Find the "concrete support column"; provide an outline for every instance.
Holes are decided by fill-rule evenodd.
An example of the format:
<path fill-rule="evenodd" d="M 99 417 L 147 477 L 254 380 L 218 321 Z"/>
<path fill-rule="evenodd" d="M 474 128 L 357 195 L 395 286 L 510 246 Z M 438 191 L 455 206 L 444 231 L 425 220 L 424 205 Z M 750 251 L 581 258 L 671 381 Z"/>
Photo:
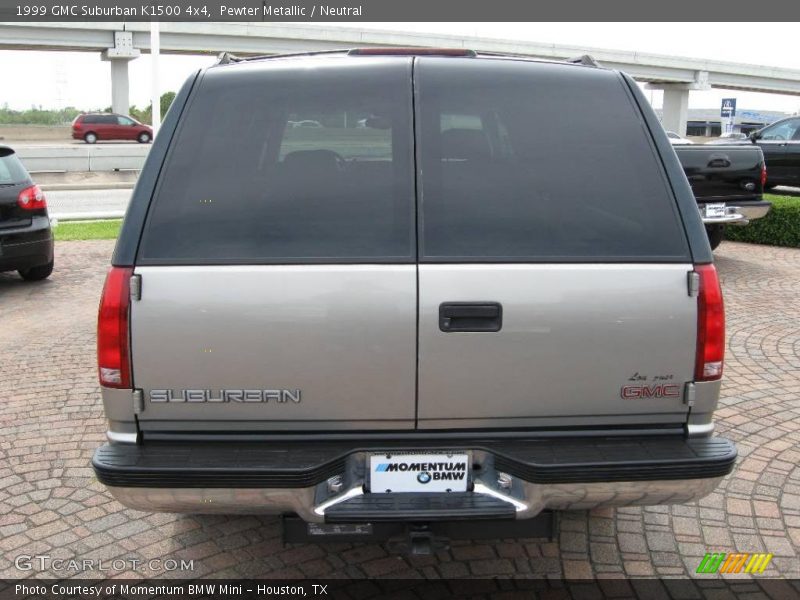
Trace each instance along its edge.
<path fill-rule="evenodd" d="M 102 53 L 101 59 L 111 63 L 112 103 L 112 111 L 116 113 L 128 114 L 130 106 L 129 97 L 129 85 L 128 62 L 140 56 L 140 50 L 133 47 L 132 32 L 121 31 L 123 32 L 114 32 L 114 47 L 109 48 Z"/>
<path fill-rule="evenodd" d="M 662 122 L 664 129 L 675 132 L 682 136 L 686 136 L 688 113 L 689 89 L 683 89 L 665 88 L 663 99 L 663 111 Z"/>
<path fill-rule="evenodd" d="M 658 89 L 663 90 L 662 124 L 665 130 L 672 131 L 682 136 L 686 135 L 687 127 L 689 94 L 691 90 L 711 90 L 708 71 L 694 71 L 692 81 L 681 83 L 647 83 L 647 89 Z"/>
<path fill-rule="evenodd" d="M 112 112 L 128 115 L 130 106 L 129 99 L 129 88 L 128 59 L 110 59 L 111 67 L 112 101 Z"/>

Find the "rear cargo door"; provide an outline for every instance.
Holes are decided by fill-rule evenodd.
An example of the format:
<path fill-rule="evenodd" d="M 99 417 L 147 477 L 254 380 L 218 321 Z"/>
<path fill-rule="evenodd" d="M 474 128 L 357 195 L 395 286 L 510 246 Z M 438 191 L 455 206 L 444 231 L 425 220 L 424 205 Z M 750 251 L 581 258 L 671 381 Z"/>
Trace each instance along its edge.
<path fill-rule="evenodd" d="M 272 62 L 209 69 L 189 102 L 163 168 L 142 239 L 135 273 L 141 276 L 141 300 L 132 303 L 132 357 L 134 386 L 142 391 L 144 408 L 138 419 L 143 430 L 235 430 L 274 431 L 330 429 L 414 428 L 415 402 L 417 294 L 411 76 L 411 59 L 334 59 Z"/>
<path fill-rule="evenodd" d="M 584 67 L 501 60 L 457 60 L 427 57 L 418 60 L 415 71 L 420 199 L 419 423 L 419 428 L 586 426 L 684 422 L 688 410 L 683 398 L 685 382 L 692 380 L 696 331 L 696 300 L 687 293 L 687 273 L 692 269 L 688 245 L 667 183 L 648 133 L 618 74 Z"/>

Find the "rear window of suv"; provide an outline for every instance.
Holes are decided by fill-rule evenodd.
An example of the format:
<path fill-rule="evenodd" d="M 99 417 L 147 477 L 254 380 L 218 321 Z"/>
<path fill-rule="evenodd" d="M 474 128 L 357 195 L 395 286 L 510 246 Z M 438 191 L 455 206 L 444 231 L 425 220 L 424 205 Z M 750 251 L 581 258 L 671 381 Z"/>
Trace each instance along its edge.
<path fill-rule="evenodd" d="M 0 185 L 6 185 L 20 183 L 24 182 L 28 180 L 28 175 L 25 169 L 14 152 L 6 149 L 0 148 Z"/>
<path fill-rule="evenodd" d="M 581 67 L 506 60 L 455 60 L 428 57 L 419 59 L 415 69 L 419 98 L 417 128 L 420 152 L 421 260 L 434 262 L 625 261 L 687 261 L 690 252 L 670 189 L 644 123 L 622 79 L 612 72 Z"/>
<path fill-rule="evenodd" d="M 343 69 L 335 59 L 304 62 L 300 70 L 292 60 L 209 69 L 190 99 L 172 143 L 156 190 L 140 250 L 140 264 L 343 262 L 409 262 L 415 259 L 413 140 L 410 61 L 357 60 L 349 59 Z"/>

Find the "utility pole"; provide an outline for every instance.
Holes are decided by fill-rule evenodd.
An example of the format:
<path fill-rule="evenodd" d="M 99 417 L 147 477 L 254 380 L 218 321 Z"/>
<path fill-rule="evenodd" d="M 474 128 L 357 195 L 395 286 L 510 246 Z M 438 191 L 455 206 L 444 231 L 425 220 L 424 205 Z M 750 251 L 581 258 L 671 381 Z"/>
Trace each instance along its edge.
<path fill-rule="evenodd" d="M 159 69 L 158 65 L 160 50 L 160 34 L 158 21 L 152 21 L 150 31 L 151 63 L 151 112 L 153 135 L 156 136 L 161 122 L 160 100 L 159 87 Z"/>

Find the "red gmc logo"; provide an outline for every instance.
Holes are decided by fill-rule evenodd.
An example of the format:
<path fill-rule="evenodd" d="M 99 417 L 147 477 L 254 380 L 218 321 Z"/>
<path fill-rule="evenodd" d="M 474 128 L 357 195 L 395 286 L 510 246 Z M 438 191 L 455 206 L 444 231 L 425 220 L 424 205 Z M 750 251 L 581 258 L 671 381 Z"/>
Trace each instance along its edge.
<path fill-rule="evenodd" d="M 680 398 L 680 386 L 673 384 L 655 384 L 653 385 L 629 385 L 621 387 L 621 398 L 625 399 L 648 398 Z"/>

